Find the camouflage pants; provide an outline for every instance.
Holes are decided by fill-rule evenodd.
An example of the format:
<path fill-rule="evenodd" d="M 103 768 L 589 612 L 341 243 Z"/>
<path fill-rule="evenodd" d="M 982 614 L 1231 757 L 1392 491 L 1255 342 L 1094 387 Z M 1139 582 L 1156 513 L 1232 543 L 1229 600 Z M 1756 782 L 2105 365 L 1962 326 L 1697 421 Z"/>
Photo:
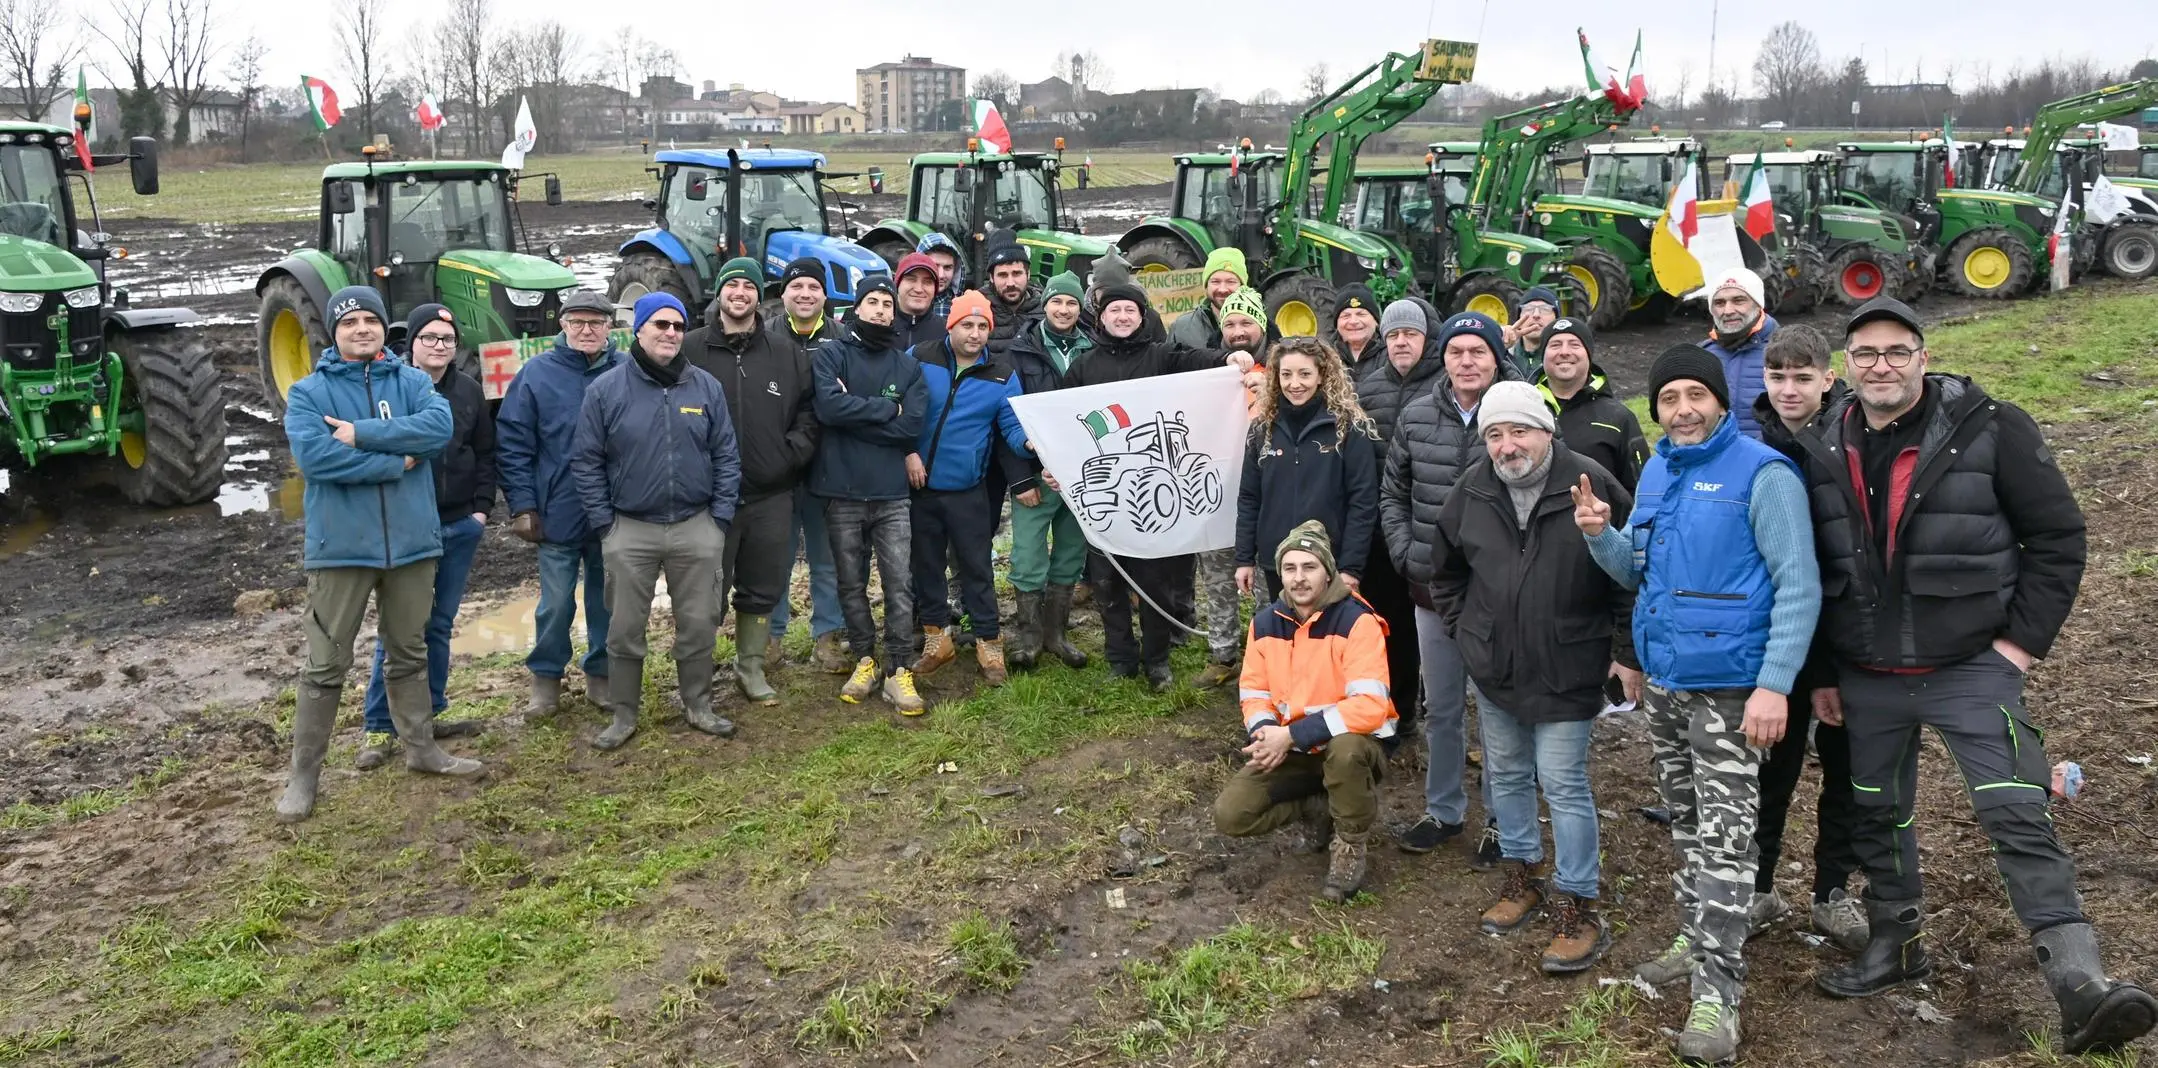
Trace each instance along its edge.
<path fill-rule="evenodd" d="M 1210 659 L 1218 663 L 1234 663 L 1240 659 L 1245 637 L 1245 629 L 1241 613 L 1241 599 L 1236 587 L 1234 550 L 1216 550 L 1197 554 L 1198 590 L 1205 617 Z"/>
<path fill-rule="evenodd" d="M 1742 953 L 1748 930 L 1759 853 L 1754 839 L 1760 799 L 1759 769 L 1767 750 L 1749 745 L 1740 731 L 1748 690 L 1671 691 L 1650 685 L 1646 695 L 1658 790 L 1669 812 L 1674 846 L 1681 863 L 1673 881 L 1683 929 L 1703 956 L 1693 974 L 1692 997 L 1738 1005 L 1746 973 Z"/>

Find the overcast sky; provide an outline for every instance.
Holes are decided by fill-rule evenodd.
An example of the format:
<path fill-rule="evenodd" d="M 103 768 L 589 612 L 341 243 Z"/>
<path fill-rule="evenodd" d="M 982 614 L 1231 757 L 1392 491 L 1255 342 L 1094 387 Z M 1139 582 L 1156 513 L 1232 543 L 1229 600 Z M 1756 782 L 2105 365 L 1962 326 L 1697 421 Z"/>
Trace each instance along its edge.
<path fill-rule="evenodd" d="M 1115 90 L 1168 86 L 1213 88 L 1243 100 L 1268 87 L 1293 95 L 1306 67 L 1323 62 L 1337 81 L 1390 51 L 1407 50 L 1427 35 L 1482 41 L 1477 82 L 1521 92 L 1581 78 L 1573 27 L 1582 23 L 1602 60 L 1624 68 L 1637 25 L 1644 33 L 1644 67 L 1652 92 L 1691 64 L 1690 94 L 1707 85 L 1711 7 L 1719 7 L 1715 64 L 1721 80 L 1751 91 L 1751 58 L 1770 26 L 1796 10 L 1830 61 L 1862 52 L 1876 81 L 1940 80 L 1953 63 L 1958 82 L 1988 63 L 1996 74 L 2050 56 L 2088 57 L 2117 69 L 2158 51 L 2158 23 L 2125 15 L 2134 5 L 2116 5 L 2107 29 L 2094 32 L 2087 13 L 2009 0 L 1960 0 L 1944 25 L 1936 3 L 1899 4 L 1877 0 L 1819 0 L 1805 5 L 1679 0 L 1634 5 L 1423 0 L 1233 0 L 1198 4 L 1152 0 L 1092 0 L 1079 4 L 934 0 L 721 0 L 717 3 L 595 4 L 587 0 L 496 0 L 495 11 L 525 20 L 560 19 L 596 45 L 631 20 L 639 33 L 667 42 L 684 60 L 689 81 L 742 82 L 795 99 L 853 100 L 853 69 L 911 53 L 966 67 L 970 76 L 1000 68 L 1027 82 L 1046 77 L 1059 51 L 1092 49 L 1109 65 Z M 252 29 L 268 43 L 267 74 L 274 83 L 313 73 L 343 85 L 331 42 L 336 5 L 269 0 L 213 0 L 223 31 L 235 41 Z M 389 0 L 394 38 L 437 17 L 443 5 L 417 0 Z"/>

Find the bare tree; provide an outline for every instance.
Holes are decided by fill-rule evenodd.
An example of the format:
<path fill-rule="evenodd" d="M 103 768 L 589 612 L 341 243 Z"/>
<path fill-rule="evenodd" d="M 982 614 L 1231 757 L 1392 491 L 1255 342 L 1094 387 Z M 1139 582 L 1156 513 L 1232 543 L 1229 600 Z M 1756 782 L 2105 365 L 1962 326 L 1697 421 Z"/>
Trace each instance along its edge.
<path fill-rule="evenodd" d="M 1762 94 L 1776 109 L 1776 118 L 1788 120 L 1802 96 L 1823 81 L 1821 53 L 1815 36 L 1796 21 L 1785 21 L 1774 26 L 1764 40 L 1755 59 L 1754 74 Z"/>
<path fill-rule="evenodd" d="M 1690 97 L 1688 96 L 1694 74 L 1694 69 L 1691 61 L 1681 61 L 1669 84 L 1671 88 L 1668 93 L 1659 94 L 1663 98 L 1657 102 L 1660 108 L 1673 115 L 1683 115 Z"/>
<path fill-rule="evenodd" d="M 383 47 L 387 27 L 385 23 L 387 0 L 345 0 L 340 12 L 336 40 L 343 69 L 359 93 L 364 132 L 371 143 L 378 132 L 379 124 L 376 105 L 389 81 L 390 63 Z"/>
<path fill-rule="evenodd" d="M 213 36 L 212 0 L 166 0 L 163 13 L 164 25 L 158 41 L 165 84 L 170 93 L 174 112 L 172 125 L 173 139 L 176 144 L 187 144 L 192 137 L 194 113 L 209 92 L 207 74 L 210 64 L 221 48 Z"/>
<path fill-rule="evenodd" d="M 562 148 L 570 147 L 567 116 L 570 88 L 583 78 L 586 61 L 586 43 L 580 35 L 557 20 L 544 20 L 531 28 L 525 35 L 532 60 L 530 84 L 534 92 L 535 122 L 542 135 L 549 138 L 549 143 Z"/>
<path fill-rule="evenodd" d="M 1001 111 L 1009 111 L 1017 104 L 1019 95 L 1019 83 L 1012 75 L 999 68 L 977 76 L 974 80 L 974 97 L 994 101 Z"/>
<path fill-rule="evenodd" d="M 483 146 L 492 140 L 488 104 L 494 94 L 490 67 L 491 7 L 489 0 L 449 0 L 443 31 L 454 86 L 463 99 L 468 117 L 464 143 L 468 155 L 484 155 Z"/>
<path fill-rule="evenodd" d="M 1332 88 L 1327 65 L 1322 62 L 1305 69 L 1301 82 L 1302 102 L 1308 105 L 1324 97 Z"/>
<path fill-rule="evenodd" d="M 251 118 L 259 107 L 263 89 L 262 82 L 263 61 L 268 48 L 259 37 L 251 33 L 234 51 L 226 76 L 236 85 L 240 101 L 239 153 L 241 162 L 247 162 Z"/>
<path fill-rule="evenodd" d="M 14 109 L 19 117 L 28 121 L 47 121 L 54 105 L 68 90 L 67 69 L 80 60 L 83 50 L 82 42 L 68 33 L 60 5 L 33 0 L 0 0 L 0 65 L 4 65 L 4 73 L 22 92 Z"/>
<path fill-rule="evenodd" d="M 110 0 L 107 18 L 91 24 L 93 32 L 116 54 L 129 79 L 129 88 L 120 91 L 121 122 L 125 136 L 162 137 L 165 125 L 165 115 L 153 77 L 155 73 L 151 58 L 149 5 L 122 0 Z"/>

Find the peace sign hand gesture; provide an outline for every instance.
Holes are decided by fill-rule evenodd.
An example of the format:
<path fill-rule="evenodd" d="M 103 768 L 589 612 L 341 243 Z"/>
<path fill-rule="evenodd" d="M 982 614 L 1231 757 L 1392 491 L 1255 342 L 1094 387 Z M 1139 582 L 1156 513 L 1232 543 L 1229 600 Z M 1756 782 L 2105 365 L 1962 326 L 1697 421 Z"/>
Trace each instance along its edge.
<path fill-rule="evenodd" d="M 1599 499 L 1593 491 L 1588 475 L 1580 476 L 1579 484 L 1569 489 L 1575 506 L 1575 520 L 1578 528 L 1585 536 L 1594 537 L 1601 535 L 1609 526 L 1612 514 L 1611 505 Z"/>

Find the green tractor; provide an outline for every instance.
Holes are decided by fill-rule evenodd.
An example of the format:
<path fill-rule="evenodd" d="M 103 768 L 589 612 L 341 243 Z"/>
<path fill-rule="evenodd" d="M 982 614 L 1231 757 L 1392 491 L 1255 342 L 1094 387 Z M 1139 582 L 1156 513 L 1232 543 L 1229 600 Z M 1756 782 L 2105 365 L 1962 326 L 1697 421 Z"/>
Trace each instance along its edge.
<path fill-rule="evenodd" d="M 1854 306 L 1884 294 L 1906 301 L 1915 300 L 1930 289 L 1934 268 L 1931 253 L 1919 242 L 1917 221 L 1878 210 L 1835 203 L 1840 156 L 1826 150 L 1788 150 L 1781 152 L 1746 153 L 1729 156 L 1725 161 L 1724 188 L 1726 198 L 1738 199 L 1758 157 L 1767 178 L 1778 216 L 1779 238 L 1798 242 L 1803 254 L 1822 261 L 1808 270 L 1823 279 L 1828 299 L 1842 306 Z"/>
<path fill-rule="evenodd" d="M 1436 204 L 1466 204 L 1469 185 L 1473 177 L 1476 142 L 1435 144 L 1426 165 L 1359 167 L 1353 178 L 1354 194 L 1343 222 L 1356 231 L 1383 238 L 1406 250 L 1411 263 L 1419 267 L 1443 260 L 1435 214 Z M 1433 178 L 1438 178 L 1440 197 L 1433 196 Z"/>
<path fill-rule="evenodd" d="M 421 303 L 442 303 L 451 309 L 461 325 L 457 368 L 480 380 L 489 399 L 500 399 L 524 361 L 548 348 L 558 331 L 561 300 L 578 282 L 553 247 L 545 257 L 519 253 L 523 230 L 513 202 L 519 177 L 498 163 L 463 161 L 378 161 L 371 149 L 363 162 L 333 164 L 323 171 L 317 243 L 272 265 L 258 278 L 258 350 L 265 393 L 280 414 L 290 387 L 308 374 L 332 341 L 321 312 L 333 292 L 349 284 L 370 284 L 382 294 L 391 316 L 392 340 L 401 340 L 402 320 Z M 560 182 L 552 176 L 544 176 L 547 204 L 561 203 Z"/>
<path fill-rule="evenodd" d="M 1038 282 L 1068 269 L 1084 279 L 1096 260 L 1112 248 L 1109 242 L 1081 234 L 1075 221 L 1061 211 L 1060 153 L 1022 152 L 982 153 L 971 138 L 969 151 L 927 153 L 913 157 L 906 218 L 884 220 L 860 238 L 860 244 L 892 267 L 932 231 L 943 233 L 962 250 L 965 279 L 976 287 L 986 281 L 984 248 L 991 231 L 1013 231 L 1019 244 L 1029 252 L 1031 276 Z"/>
<path fill-rule="evenodd" d="M 1841 159 L 1837 186 L 1839 203 L 1888 212 L 1916 220 L 1921 246 L 1934 254 L 1941 279 L 1960 296 L 2005 300 L 2024 294 L 2041 278 L 2058 201 L 2028 193 L 1944 186 L 1947 145 L 1937 138 L 1914 142 L 1844 142 L 1837 145 Z M 2079 269 L 2096 253 L 2075 242 Z M 1958 152 L 1976 163 L 1975 144 Z"/>
<path fill-rule="evenodd" d="M 33 123 L 0 122 L 0 327 L 0 463 L 36 470 L 72 457 L 110 457 L 119 487 L 130 502 L 159 508 L 195 504 L 215 498 L 227 459 L 225 409 L 216 368 L 206 345 L 185 327 L 197 318 L 184 308 L 137 309 L 106 281 L 106 264 L 126 252 L 108 248 L 92 186 L 76 143 L 88 109 L 77 109 L 78 131 Z M 129 165 L 134 192 L 147 197 L 159 191 L 156 145 L 151 138 L 137 137 L 127 153 L 90 156 L 91 166 Z M 69 174 L 80 176 L 89 211 L 87 219 L 77 214 L 68 186 Z"/>
<path fill-rule="evenodd" d="M 2068 139 L 2065 135 L 2079 127 L 2133 115 L 2158 104 L 2158 78 L 2124 82 L 2046 104 L 2038 110 L 2005 189 L 2057 200 L 2065 198 L 2079 209 L 2079 227 L 2071 244 L 2081 261 L 2083 251 L 2094 252 L 2099 266 L 2117 277 L 2137 281 L 2158 272 L 2158 184 L 2127 178 L 2110 183 L 2126 202 L 2124 212 L 2102 222 L 2080 214 L 2088 191 L 2103 173 L 2106 160 L 2102 143 L 2094 139 Z"/>

